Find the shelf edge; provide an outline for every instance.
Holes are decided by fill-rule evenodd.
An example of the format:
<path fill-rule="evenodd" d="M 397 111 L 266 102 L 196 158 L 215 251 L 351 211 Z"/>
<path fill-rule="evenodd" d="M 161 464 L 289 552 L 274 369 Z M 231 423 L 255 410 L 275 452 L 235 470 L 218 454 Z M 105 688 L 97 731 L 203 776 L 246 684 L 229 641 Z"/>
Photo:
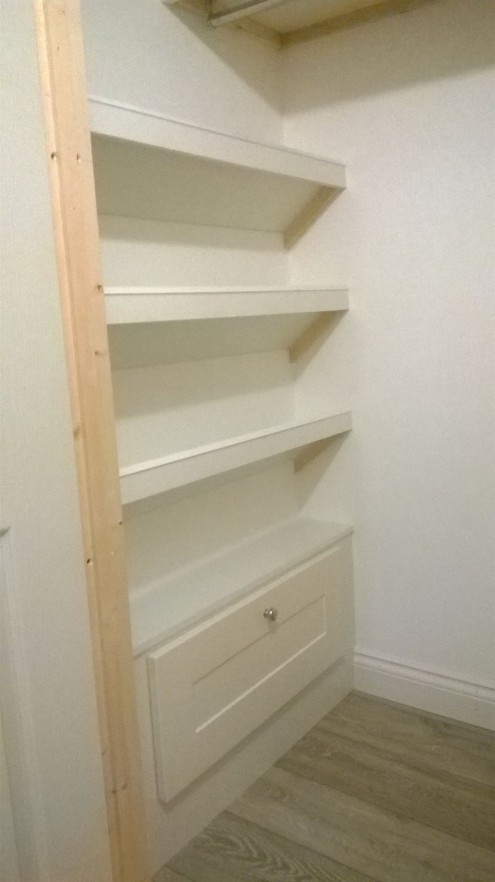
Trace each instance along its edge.
<path fill-rule="evenodd" d="M 237 437 L 225 442 L 218 442 L 160 458 L 125 467 L 120 470 L 122 501 L 127 504 L 157 495 L 229 471 L 309 446 L 314 443 L 350 431 L 352 424 L 350 412 L 343 412 L 325 417 L 300 423 L 281 426 Z M 153 485 L 153 489 L 139 491 L 139 483 L 145 487 L 151 472 L 158 473 L 162 472 L 162 481 Z M 163 480 L 167 471 L 174 473 L 167 481 Z M 222 457 L 226 461 L 221 464 Z"/>
<path fill-rule="evenodd" d="M 157 112 L 95 96 L 88 97 L 91 122 L 91 130 L 94 135 L 125 140 L 209 160 L 275 174 L 279 176 L 309 181 L 322 187 L 330 187 L 340 191 L 346 187 L 345 164 L 280 145 L 265 144 L 175 119 Z"/>
<path fill-rule="evenodd" d="M 354 531 L 353 525 L 348 523 L 344 524 L 319 521 L 319 525 L 328 527 L 329 532 L 326 537 L 308 547 L 307 551 L 295 557 L 288 558 L 287 561 L 269 569 L 230 594 L 225 595 L 194 613 L 169 626 L 160 629 L 152 636 L 133 642 L 133 653 L 136 658 L 160 644 L 174 639 L 193 627 L 199 627 L 210 618 L 221 612 L 230 605 L 240 602 L 251 594 L 263 589 L 266 585 L 322 553 L 347 537 L 352 535 Z M 136 608 L 142 598 L 157 591 L 156 586 L 146 589 L 140 595 L 131 596 L 131 609 Z M 262 537 L 258 535 L 239 544 L 238 548 L 255 544 Z M 281 527 L 277 527 L 260 534 L 268 538 Z M 162 584 L 158 590 L 164 590 L 168 581 L 173 581 L 173 577 Z M 197 573 L 203 568 L 199 565 L 191 569 Z M 219 555 L 219 558 L 227 558 L 232 552 Z M 310 519 L 301 519 L 302 523 Z"/>
<path fill-rule="evenodd" d="M 136 288 L 123 289 L 113 288 L 105 290 L 106 301 L 107 324 L 111 326 L 224 318 L 236 319 L 310 313 L 331 313 L 349 310 L 349 298 L 347 289 L 342 288 L 272 289 L 244 289 L 235 291 L 227 289 L 192 289 L 176 290 Z"/>

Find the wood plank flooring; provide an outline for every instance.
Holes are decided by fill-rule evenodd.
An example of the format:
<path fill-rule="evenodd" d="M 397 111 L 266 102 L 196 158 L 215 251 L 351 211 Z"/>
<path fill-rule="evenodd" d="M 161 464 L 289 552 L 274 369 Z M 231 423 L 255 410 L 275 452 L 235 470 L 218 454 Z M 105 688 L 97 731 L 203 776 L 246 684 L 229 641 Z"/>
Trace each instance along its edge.
<path fill-rule="evenodd" d="M 354 693 L 344 701 L 170 862 L 155 878 L 155 882 L 495 882 L 495 734 Z"/>

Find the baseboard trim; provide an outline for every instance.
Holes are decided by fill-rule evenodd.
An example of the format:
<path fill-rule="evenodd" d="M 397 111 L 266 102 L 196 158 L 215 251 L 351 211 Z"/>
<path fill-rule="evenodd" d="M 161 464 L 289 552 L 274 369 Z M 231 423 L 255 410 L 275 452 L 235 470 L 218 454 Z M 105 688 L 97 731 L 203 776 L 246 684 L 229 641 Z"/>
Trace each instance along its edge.
<path fill-rule="evenodd" d="M 470 724 L 495 730 L 495 689 L 487 685 L 468 682 L 464 680 L 400 663 L 394 660 L 371 655 L 358 651 L 354 654 L 354 685 L 356 690 Z"/>

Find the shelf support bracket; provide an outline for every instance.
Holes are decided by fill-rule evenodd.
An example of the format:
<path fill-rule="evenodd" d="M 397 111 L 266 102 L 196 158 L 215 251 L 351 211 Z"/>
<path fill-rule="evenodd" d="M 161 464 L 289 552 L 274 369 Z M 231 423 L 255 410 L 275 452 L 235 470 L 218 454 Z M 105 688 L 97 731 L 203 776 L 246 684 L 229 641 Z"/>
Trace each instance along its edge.
<path fill-rule="evenodd" d="M 340 313 L 320 313 L 292 344 L 289 349 L 289 359 L 291 363 L 295 362 L 307 352 L 321 336 L 334 327 L 338 320 Z"/>
<path fill-rule="evenodd" d="M 334 438 L 326 438 L 315 442 L 302 449 L 302 450 L 294 460 L 294 469 L 296 473 L 302 470 L 307 465 L 321 454 L 325 450 L 329 447 Z"/>
<path fill-rule="evenodd" d="M 284 244 L 287 249 L 291 248 L 304 234 L 307 230 L 314 222 L 337 197 L 342 192 L 339 188 L 321 187 L 310 202 L 308 202 L 287 228 L 284 233 Z"/>

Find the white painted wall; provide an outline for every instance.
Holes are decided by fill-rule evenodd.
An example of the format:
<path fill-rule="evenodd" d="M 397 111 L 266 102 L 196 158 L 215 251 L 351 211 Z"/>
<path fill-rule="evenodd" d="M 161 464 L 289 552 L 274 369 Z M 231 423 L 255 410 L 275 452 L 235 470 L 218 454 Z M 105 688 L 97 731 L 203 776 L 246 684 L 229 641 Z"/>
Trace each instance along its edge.
<path fill-rule="evenodd" d="M 206 26 L 204 17 L 165 5 L 159 0 L 82 0 L 88 76 L 88 90 L 90 94 L 156 111 L 180 120 L 266 142 L 281 141 L 281 128 L 278 51 L 272 44 L 251 37 L 236 29 L 214 30 Z"/>
<path fill-rule="evenodd" d="M 12 804 L 9 775 L 5 753 L 3 734 L 3 728 L 0 719 L 0 848 L 0 878 L 6 882 L 20 882 L 14 826 Z"/>
<path fill-rule="evenodd" d="M 353 309 L 332 340 L 333 361 L 326 373 L 330 395 L 347 374 L 355 427 L 353 441 L 342 448 L 344 472 L 354 485 L 347 498 L 344 482 L 334 483 L 332 505 L 353 508 L 355 521 L 357 641 L 363 667 L 383 659 L 409 667 L 397 671 L 414 679 L 422 668 L 463 682 L 441 681 L 442 688 L 465 689 L 473 696 L 480 684 L 495 686 L 495 566 L 494 469 L 495 456 L 494 263 L 494 221 L 493 134 L 495 130 L 493 61 L 494 6 L 491 0 L 441 0 L 433 5 L 292 48 L 283 54 L 283 79 L 286 84 L 285 140 L 293 146 L 347 161 L 349 188 L 292 253 L 292 279 L 310 283 L 327 271 L 329 279 L 349 280 Z M 418 702 L 404 683 L 374 681 L 360 670 L 359 684 L 400 700 Z M 322 370 L 321 357 L 309 366 L 299 388 L 310 396 L 315 373 Z M 307 508 L 322 505 L 316 491 L 306 486 Z M 495 724 L 493 703 L 478 718 L 483 725 Z"/>
<path fill-rule="evenodd" d="M 2 256 L 2 340 L 1 363 L 2 388 L 0 578 L 1 721 L 4 735 L 20 875 L 25 882 L 107 882 L 111 878 L 85 580 L 67 379 L 56 270 L 34 28 L 32 0 L 1 2 L 3 43 L 2 52 Z"/>

